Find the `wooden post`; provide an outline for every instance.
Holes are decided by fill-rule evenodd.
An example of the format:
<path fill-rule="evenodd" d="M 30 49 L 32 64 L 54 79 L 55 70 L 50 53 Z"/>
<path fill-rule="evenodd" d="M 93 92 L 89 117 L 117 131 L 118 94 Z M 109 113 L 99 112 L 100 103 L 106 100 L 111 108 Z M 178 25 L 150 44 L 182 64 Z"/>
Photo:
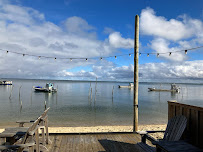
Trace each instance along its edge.
<path fill-rule="evenodd" d="M 139 17 L 137 14 L 135 17 L 135 28 L 134 45 L 134 99 L 133 103 L 134 109 L 134 115 L 133 128 L 133 132 L 139 131 L 138 130 L 138 81 L 139 83 L 138 79 L 139 75 L 138 74 L 138 70 L 139 64 L 138 66 L 139 52 Z"/>

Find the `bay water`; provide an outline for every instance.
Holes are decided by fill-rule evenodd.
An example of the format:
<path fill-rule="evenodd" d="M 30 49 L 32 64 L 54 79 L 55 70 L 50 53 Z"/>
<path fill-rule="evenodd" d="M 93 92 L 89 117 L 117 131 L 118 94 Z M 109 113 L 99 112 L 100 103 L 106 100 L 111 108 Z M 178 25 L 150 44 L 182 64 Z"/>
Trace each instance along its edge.
<path fill-rule="evenodd" d="M 13 126 L 17 120 L 34 120 L 44 111 L 46 102 L 46 107 L 50 107 L 49 114 L 49 126 L 56 126 L 54 127 L 62 126 L 66 127 L 79 126 L 96 126 L 129 125 L 133 125 L 133 89 L 125 88 L 118 88 L 118 85 L 128 85 L 128 83 L 122 82 L 101 82 L 77 81 L 45 80 L 27 80 L 13 79 L 13 86 L 0 86 L 0 128 L 4 127 Z M 170 83 L 149 83 L 141 82 L 139 85 L 139 124 L 163 124 L 167 123 L 168 106 L 166 101 L 172 100 L 176 100 L 179 102 L 203 107 L 203 85 L 201 84 L 184 83 L 178 84 L 181 88 L 180 93 L 162 92 L 148 92 L 148 88 L 152 87 L 166 89 L 170 89 Z M 45 84 L 50 82 L 54 83 L 54 87 L 58 89 L 57 93 L 34 92 L 33 86 L 45 86 Z"/>

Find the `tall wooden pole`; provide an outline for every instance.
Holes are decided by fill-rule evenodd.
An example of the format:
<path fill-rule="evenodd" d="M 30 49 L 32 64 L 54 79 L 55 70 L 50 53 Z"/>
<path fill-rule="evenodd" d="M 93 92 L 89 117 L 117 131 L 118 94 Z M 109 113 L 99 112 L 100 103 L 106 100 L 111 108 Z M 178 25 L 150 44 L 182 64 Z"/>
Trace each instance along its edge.
<path fill-rule="evenodd" d="M 134 115 L 133 128 L 133 132 L 139 131 L 138 130 L 138 81 L 139 83 L 138 79 L 139 77 L 138 73 L 138 69 L 139 65 L 138 66 L 139 54 L 139 17 L 137 14 L 135 17 L 135 28 L 134 45 L 134 99 L 133 103 L 134 107 Z"/>

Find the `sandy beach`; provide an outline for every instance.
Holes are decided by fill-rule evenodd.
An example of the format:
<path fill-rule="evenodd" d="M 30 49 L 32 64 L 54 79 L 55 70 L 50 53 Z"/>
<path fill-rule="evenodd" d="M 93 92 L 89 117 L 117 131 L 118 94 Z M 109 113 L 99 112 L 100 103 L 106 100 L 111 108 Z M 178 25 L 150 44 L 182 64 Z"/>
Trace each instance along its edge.
<path fill-rule="evenodd" d="M 90 127 L 49 127 L 49 132 L 52 133 L 92 133 L 109 132 L 132 132 L 133 130 L 133 126 L 92 126 Z M 166 126 L 167 125 L 161 124 L 163 125 L 139 125 L 139 131 L 154 130 L 165 130 Z M 4 128 L 2 128 L 1 127 L 0 132 L 4 131 Z"/>
<path fill-rule="evenodd" d="M 133 126 L 93 126 L 89 127 L 49 127 L 49 133 L 99 133 L 106 132 L 104 133 L 111 132 L 132 132 L 133 130 Z M 166 126 L 167 125 L 163 124 L 161 125 L 139 125 L 139 131 L 159 130 L 165 130 Z M 153 137 L 158 138 L 162 138 L 163 136 L 163 134 L 161 133 L 157 133 L 153 134 Z M 0 132 L 3 132 L 4 130 L 4 128 L 2 128 L 1 127 Z"/>

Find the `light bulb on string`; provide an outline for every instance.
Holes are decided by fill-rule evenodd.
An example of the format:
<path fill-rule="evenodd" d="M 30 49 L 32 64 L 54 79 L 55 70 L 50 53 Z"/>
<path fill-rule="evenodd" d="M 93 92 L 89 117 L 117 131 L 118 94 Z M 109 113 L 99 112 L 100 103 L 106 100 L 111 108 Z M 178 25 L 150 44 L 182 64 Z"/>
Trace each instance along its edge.
<path fill-rule="evenodd" d="M 128 55 L 131 56 L 131 54 Z"/>
<path fill-rule="evenodd" d="M 41 56 L 39 56 L 38 58 L 40 61 Z"/>
<path fill-rule="evenodd" d="M 141 56 L 141 53 L 139 53 L 139 56 Z"/>
<path fill-rule="evenodd" d="M 102 60 L 102 57 L 99 59 Z"/>
<path fill-rule="evenodd" d="M 56 61 L 56 58 L 53 59 Z"/>
<path fill-rule="evenodd" d="M 169 52 L 169 56 L 171 56 L 172 52 Z"/>
<path fill-rule="evenodd" d="M 26 54 L 23 54 L 23 58 L 25 55 Z"/>
<path fill-rule="evenodd" d="M 6 51 L 7 55 L 9 51 Z"/>
<path fill-rule="evenodd" d="M 117 59 L 116 55 L 115 58 L 116 59 Z"/>
<path fill-rule="evenodd" d="M 87 57 L 86 60 L 87 62 Z"/>
<path fill-rule="evenodd" d="M 159 57 L 159 53 L 157 53 L 157 57 Z"/>
<path fill-rule="evenodd" d="M 72 58 L 70 58 L 70 61 L 72 61 Z"/>
<path fill-rule="evenodd" d="M 185 50 L 185 54 L 187 54 L 187 50 Z"/>
<path fill-rule="evenodd" d="M 149 53 L 148 52 L 147 57 L 149 57 Z"/>

